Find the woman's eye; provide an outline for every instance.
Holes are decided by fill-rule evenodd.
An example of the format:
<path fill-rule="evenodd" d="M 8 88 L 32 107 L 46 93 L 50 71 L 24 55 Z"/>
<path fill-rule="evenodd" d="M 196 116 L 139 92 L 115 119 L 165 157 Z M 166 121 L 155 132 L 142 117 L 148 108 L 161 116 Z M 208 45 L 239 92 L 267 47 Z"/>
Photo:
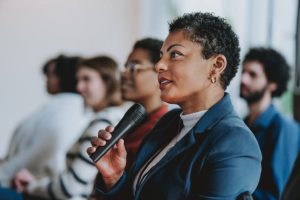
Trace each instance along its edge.
<path fill-rule="evenodd" d="M 173 58 L 175 58 L 181 55 L 183 55 L 178 52 L 174 51 L 170 53 L 170 57 Z"/>

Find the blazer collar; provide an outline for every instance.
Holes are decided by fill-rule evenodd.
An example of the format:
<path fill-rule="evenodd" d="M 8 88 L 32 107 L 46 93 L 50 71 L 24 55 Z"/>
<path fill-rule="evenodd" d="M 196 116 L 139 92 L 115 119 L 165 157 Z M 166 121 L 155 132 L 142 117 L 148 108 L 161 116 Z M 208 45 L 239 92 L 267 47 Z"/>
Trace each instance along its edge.
<path fill-rule="evenodd" d="M 145 162 L 160 149 L 164 147 L 174 136 L 175 133 L 176 135 L 176 126 L 173 125 L 180 120 L 180 116 L 179 113 L 182 111 L 178 109 L 178 114 L 170 119 L 167 121 L 165 126 L 162 126 L 155 130 L 154 134 L 149 134 L 150 137 L 148 138 L 147 142 L 143 145 L 138 153 L 138 155 L 139 159 L 137 159 L 132 171 L 133 173 L 137 173 L 136 169 L 137 170 L 140 169 Z"/>
<path fill-rule="evenodd" d="M 157 169 L 158 169 L 170 160 L 196 143 L 198 139 L 203 137 L 203 133 L 209 130 L 221 120 L 224 116 L 233 111 L 233 107 L 231 103 L 229 94 L 225 93 L 224 97 L 207 111 L 204 115 L 182 140 L 179 141 L 173 149 L 169 151 L 162 161 L 158 163 Z M 174 122 L 177 122 L 180 118 L 179 113 L 170 120 L 171 124 L 167 122 L 167 125 L 160 128 L 155 131 L 155 133 L 141 149 L 139 153 L 139 159 L 137 160 L 132 172 L 135 174 L 142 166 L 156 151 L 162 147 L 172 139 L 177 132 L 174 128 Z"/>
<path fill-rule="evenodd" d="M 162 160 L 158 164 L 157 169 L 158 169 L 170 160 L 171 160 L 176 156 L 187 149 L 188 149 L 192 146 L 198 141 L 202 141 L 203 137 L 205 137 L 204 133 L 208 131 L 214 127 L 224 116 L 233 111 L 233 107 L 230 100 L 229 94 L 225 93 L 224 97 L 217 103 L 208 110 L 200 120 L 196 123 L 195 127 L 190 130 L 176 145 L 173 149 L 170 150 Z"/>
<path fill-rule="evenodd" d="M 164 157 L 157 165 L 150 170 L 148 175 L 141 185 L 147 184 L 147 182 L 153 175 L 159 171 L 172 160 L 183 152 L 192 147 L 198 141 L 202 141 L 206 134 L 202 134 L 209 130 L 215 125 L 226 115 L 233 111 L 233 107 L 230 100 L 229 94 L 225 93 L 224 97 L 220 101 L 210 108 L 191 130 L 173 147 Z M 175 120 L 179 120 L 180 116 L 178 111 L 178 114 L 170 121 L 171 123 L 166 122 L 167 125 L 155 131 L 155 133 L 141 149 L 139 153 L 139 158 L 136 162 L 131 173 L 133 173 L 133 179 L 138 171 L 148 159 L 150 159 L 152 155 L 172 139 L 177 132 L 174 128 L 174 124 Z M 135 194 L 136 194 L 138 197 L 143 187 L 142 185 Z M 201 145 L 196 148 L 205 148 L 205 145 Z"/>
<path fill-rule="evenodd" d="M 267 128 L 271 125 L 270 124 L 277 113 L 276 109 L 273 104 L 270 104 L 264 112 L 262 112 L 254 122 L 253 124 L 247 124 L 251 129 L 262 128 L 266 129 Z M 246 116 L 245 122 L 247 123 L 248 116 L 247 118 Z"/>
<path fill-rule="evenodd" d="M 207 130 L 209 130 L 215 125 L 225 116 L 229 113 L 233 111 L 233 107 L 231 103 L 230 96 L 228 93 L 225 93 L 223 98 L 209 109 L 204 115 L 197 123 L 195 127 L 193 128 L 195 133 L 195 134 L 199 134 L 203 133 Z"/>

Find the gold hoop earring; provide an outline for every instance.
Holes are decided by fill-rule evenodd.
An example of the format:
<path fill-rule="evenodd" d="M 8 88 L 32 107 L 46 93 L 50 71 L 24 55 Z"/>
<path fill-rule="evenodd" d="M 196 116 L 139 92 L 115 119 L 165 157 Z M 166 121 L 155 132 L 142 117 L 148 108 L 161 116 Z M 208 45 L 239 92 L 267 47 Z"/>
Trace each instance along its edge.
<path fill-rule="evenodd" d="M 212 84 L 216 83 L 216 77 L 211 77 L 211 82 Z"/>

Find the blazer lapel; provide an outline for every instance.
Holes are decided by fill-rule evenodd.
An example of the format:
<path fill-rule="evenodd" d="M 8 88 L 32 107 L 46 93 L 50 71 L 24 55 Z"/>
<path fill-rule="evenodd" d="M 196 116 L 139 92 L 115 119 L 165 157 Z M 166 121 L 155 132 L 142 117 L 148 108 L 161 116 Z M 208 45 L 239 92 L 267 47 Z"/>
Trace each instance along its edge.
<path fill-rule="evenodd" d="M 191 147 L 196 143 L 196 139 L 194 135 L 193 129 L 192 129 L 182 139 L 163 157 L 161 161 L 157 163 L 157 164 L 152 170 L 149 174 L 148 177 L 149 178 L 163 167 L 180 154 Z M 145 181 L 146 183 L 146 180 Z"/>
<path fill-rule="evenodd" d="M 136 194 L 138 196 L 144 185 L 153 175 L 159 171 L 172 160 L 194 145 L 196 143 L 204 137 L 203 133 L 208 132 L 226 115 L 231 112 L 233 112 L 233 110 L 229 95 L 225 93 L 224 97 L 216 104 L 207 111 L 204 115 L 197 123 L 174 147 L 157 163 L 157 165 L 150 169 L 149 173 L 143 182 Z M 133 169 L 134 178 L 137 173 L 137 169 L 140 169 L 147 160 L 157 151 L 167 143 L 169 143 L 171 140 L 177 133 L 172 127 L 172 120 L 169 124 L 166 120 L 167 127 L 155 130 L 155 134 L 148 140 L 141 150 L 138 156 L 140 158 Z M 177 115 L 175 120 L 179 120 L 180 115 Z M 201 148 L 201 146 L 198 147 Z"/>
<path fill-rule="evenodd" d="M 194 145 L 194 144 L 204 136 L 203 133 L 207 132 L 212 129 L 214 125 L 215 125 L 227 114 L 232 111 L 232 106 L 230 100 L 229 95 L 225 93 L 224 97 L 216 104 L 207 111 L 204 115 L 190 131 L 171 149 L 156 166 L 151 169 L 149 174 L 143 183 L 146 183 L 148 179 L 177 156 Z M 167 142 L 170 142 L 176 132 L 167 135 L 169 135 Z M 157 138 L 157 140 L 152 140 L 153 144 L 148 145 L 154 145 L 162 138 Z M 170 129 L 164 129 L 165 133 L 163 132 L 159 134 L 166 135 Z M 151 155 L 154 155 L 152 150 Z M 155 153 L 157 149 L 155 149 L 154 153 Z M 149 157 L 143 161 L 148 159 Z M 179 121 L 179 115 L 178 118 Z"/>
<path fill-rule="evenodd" d="M 180 116 L 178 115 L 174 117 L 173 117 L 167 125 L 159 129 L 155 129 L 155 134 L 149 135 L 151 136 L 147 141 L 142 147 L 137 156 L 141 159 L 137 159 L 135 164 L 132 170 L 132 174 L 136 175 L 141 168 L 147 161 L 149 159 L 160 149 L 164 147 L 167 143 L 169 143 L 176 133 L 175 131 L 178 120 L 179 122 Z"/>

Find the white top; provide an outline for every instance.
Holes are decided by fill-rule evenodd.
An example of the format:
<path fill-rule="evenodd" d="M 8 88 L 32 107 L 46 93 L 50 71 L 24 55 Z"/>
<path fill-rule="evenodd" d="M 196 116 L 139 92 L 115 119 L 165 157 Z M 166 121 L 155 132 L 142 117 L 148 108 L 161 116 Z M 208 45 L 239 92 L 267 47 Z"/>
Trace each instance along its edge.
<path fill-rule="evenodd" d="M 94 118 L 78 140 L 69 150 L 67 154 L 67 169 L 56 176 L 49 176 L 43 177 L 35 181 L 29 183 L 28 188 L 27 187 L 29 194 L 48 198 L 53 199 L 65 199 L 80 200 L 87 199 L 87 196 L 92 192 L 94 180 L 96 176 L 98 171 L 86 151 L 89 146 L 91 145 L 90 142 L 92 136 L 97 136 L 100 129 L 103 129 L 109 125 L 116 125 L 121 119 L 127 110 L 129 105 L 130 104 L 124 104 L 123 106 L 109 107 L 104 109 L 96 114 Z"/>
<path fill-rule="evenodd" d="M 185 136 L 196 124 L 206 112 L 208 110 L 203 110 L 205 111 L 201 111 L 185 115 L 184 116 L 181 112 L 180 117 L 183 122 L 183 127 L 178 135 L 175 136 L 165 148 L 156 155 L 157 154 L 153 155 L 156 156 L 148 165 L 145 170 L 144 168 L 147 163 L 142 167 L 135 178 L 133 186 L 134 192 L 135 193 L 137 183 L 138 179 L 144 180 L 147 176 L 147 172 L 153 167 L 161 160 L 162 160 L 165 155 Z"/>
<path fill-rule="evenodd" d="M 27 118 L 18 126 L 13 135 L 10 143 L 8 153 L 4 162 L 0 164 L 0 184 L 3 186 L 9 187 L 11 181 L 19 170 L 26 168 L 36 176 L 54 175 L 57 174 L 66 168 L 65 155 L 68 150 L 71 146 L 79 137 L 89 120 L 89 119 L 85 112 L 83 100 L 80 95 L 71 93 L 61 93 L 51 97 L 48 103 Z"/>

